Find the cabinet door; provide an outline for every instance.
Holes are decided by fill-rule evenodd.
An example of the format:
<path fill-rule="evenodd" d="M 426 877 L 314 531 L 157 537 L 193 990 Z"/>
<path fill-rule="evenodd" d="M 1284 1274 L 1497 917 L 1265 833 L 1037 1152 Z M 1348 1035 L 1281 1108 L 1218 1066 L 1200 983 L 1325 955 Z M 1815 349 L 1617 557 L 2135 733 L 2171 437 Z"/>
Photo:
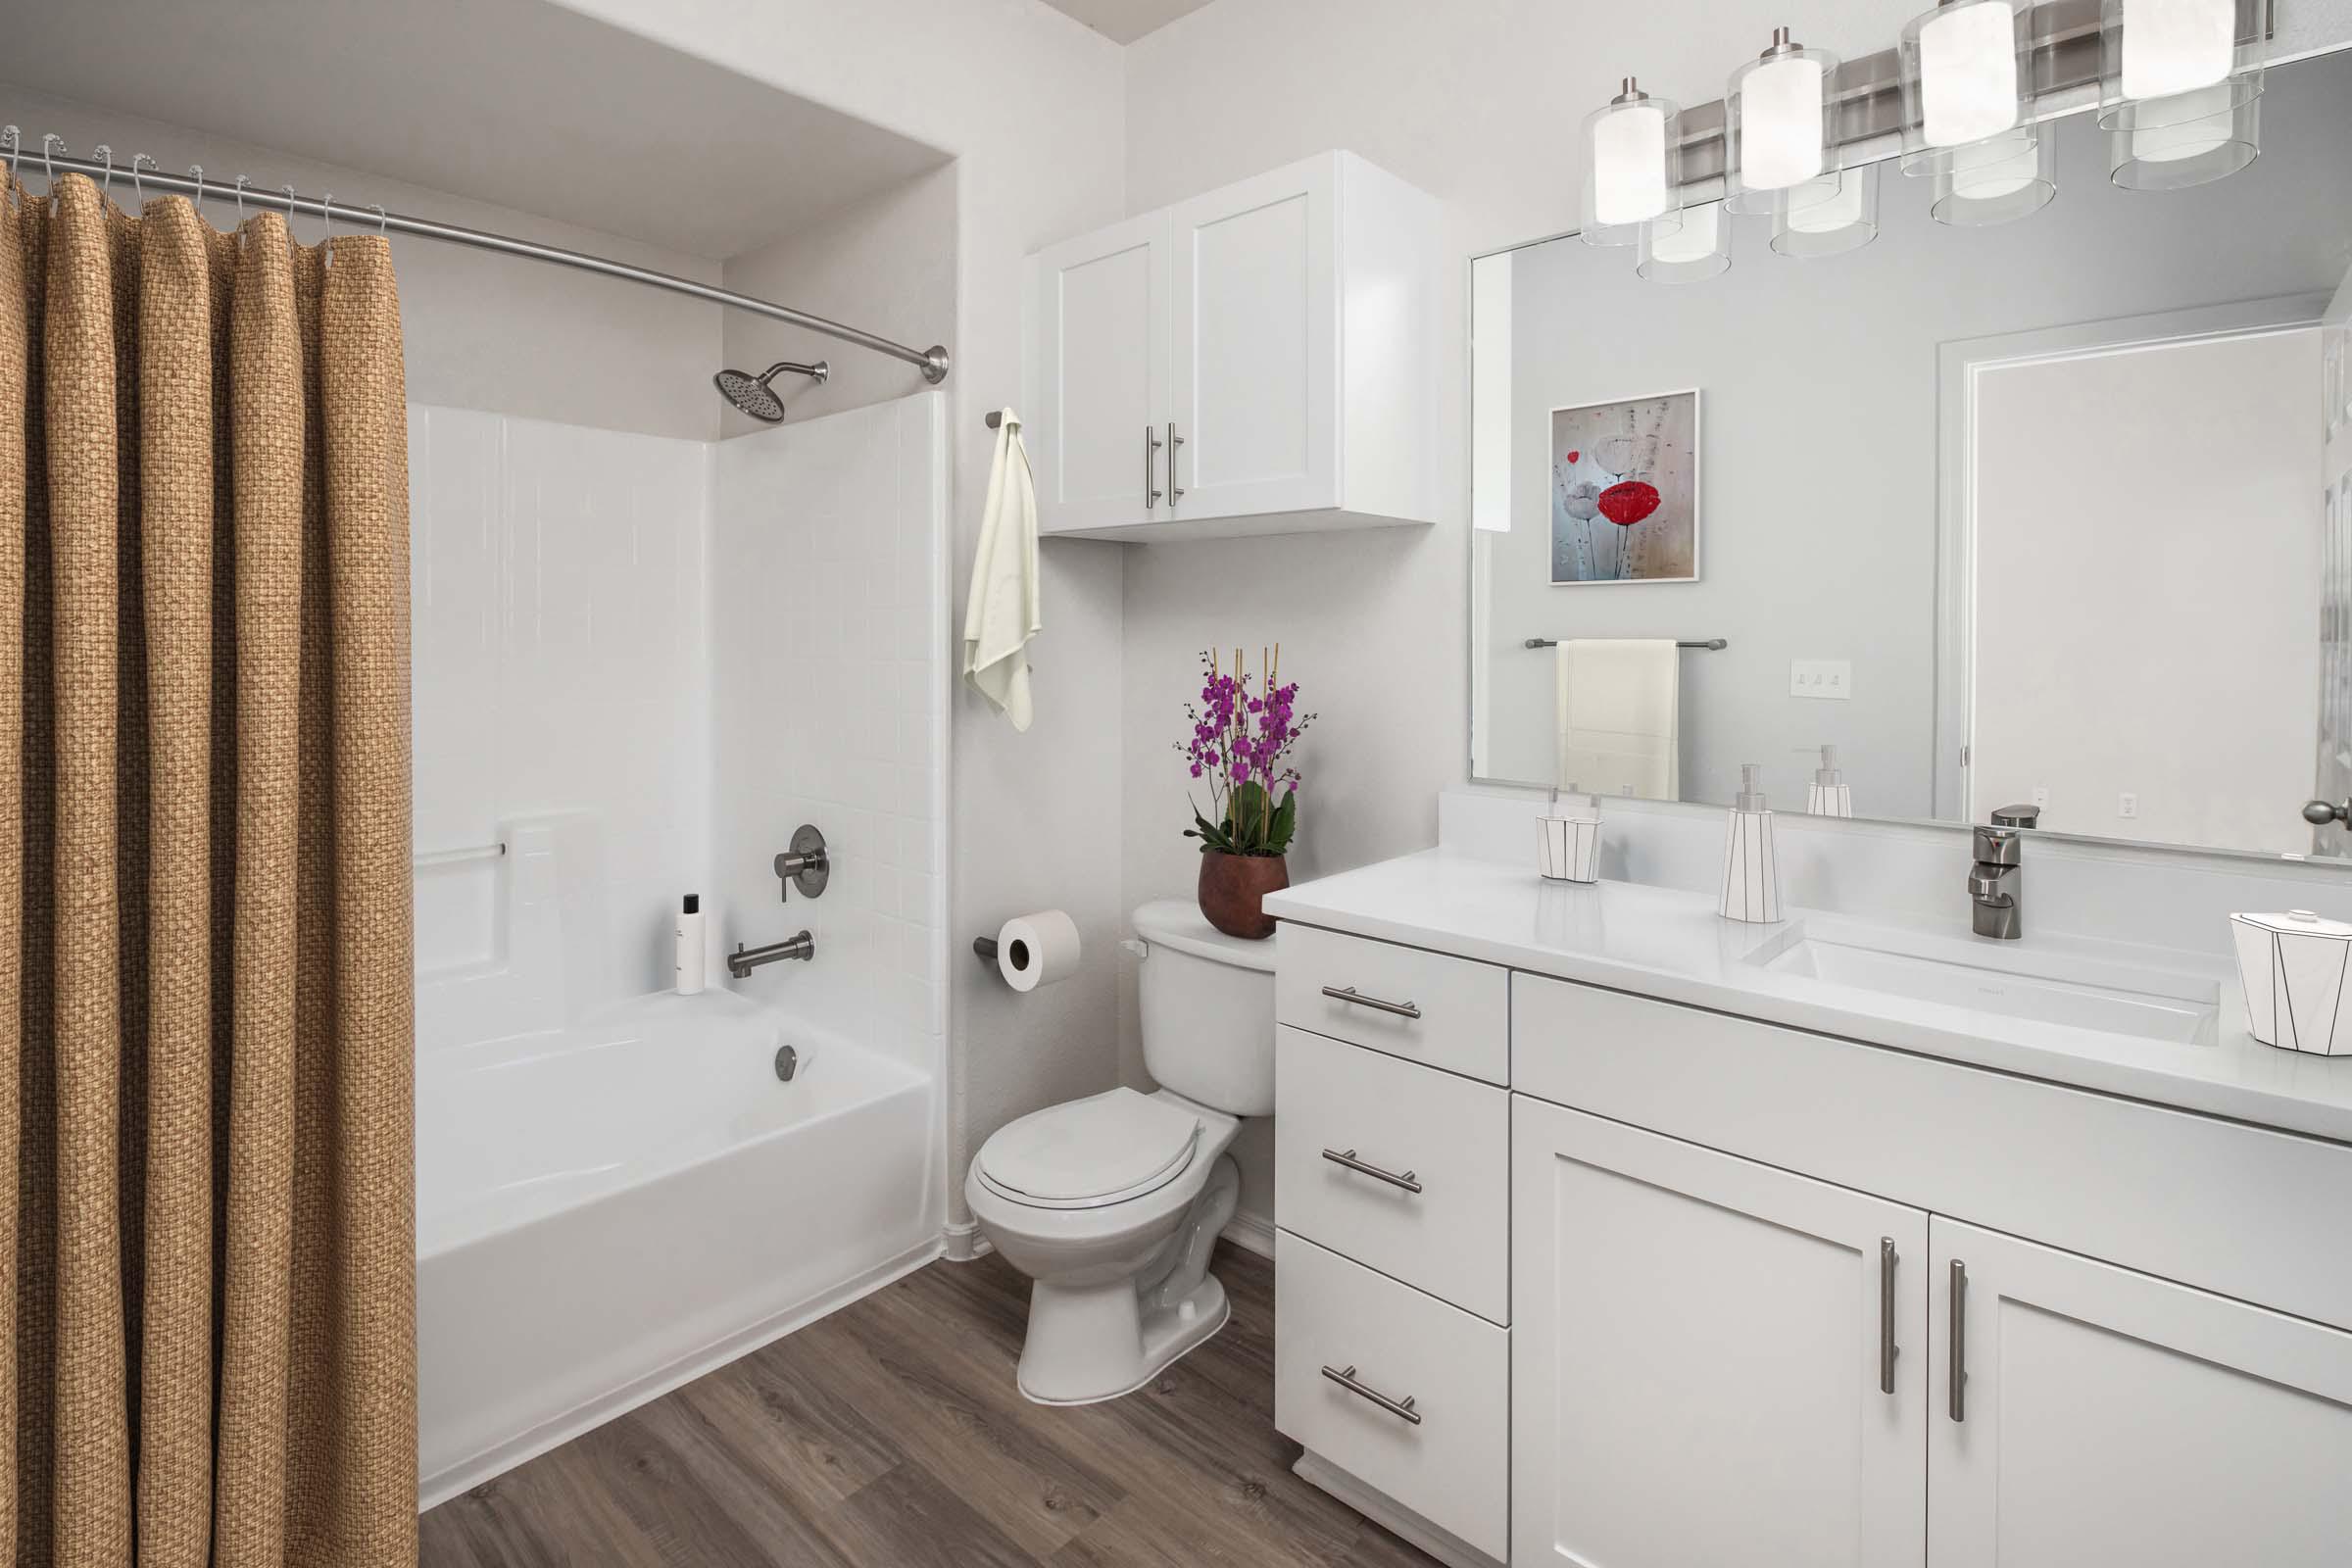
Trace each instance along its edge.
<path fill-rule="evenodd" d="M 1932 1222 L 1931 1343 L 1935 1389 L 1930 1452 L 1930 1564 L 1941 1568 L 2198 1568 L 2229 1562 L 2272 1568 L 2342 1568 L 2352 1550 L 2352 1334 L 1938 1217 Z"/>
<path fill-rule="evenodd" d="M 1340 504 L 1337 401 L 1339 378 L 1338 186 L 1336 159 L 1323 157 L 1180 204 L 1172 210 L 1174 434 L 1172 502 L 1176 518 L 1201 518 L 1329 508 Z"/>
<path fill-rule="evenodd" d="M 1165 213 L 1146 216 L 1046 250 L 1031 260 L 1037 406 L 1026 434 L 1045 532 L 1137 524 L 1167 517 L 1165 436 L 1168 414 L 1169 230 Z"/>
<path fill-rule="evenodd" d="M 1513 1563 L 1520 1567 L 1670 1568 L 1738 1563 L 1742 1568 L 1896 1568 L 1924 1561 L 1926 1514 L 1928 1223 L 1921 1211 L 1522 1097 L 1513 1097 Z"/>

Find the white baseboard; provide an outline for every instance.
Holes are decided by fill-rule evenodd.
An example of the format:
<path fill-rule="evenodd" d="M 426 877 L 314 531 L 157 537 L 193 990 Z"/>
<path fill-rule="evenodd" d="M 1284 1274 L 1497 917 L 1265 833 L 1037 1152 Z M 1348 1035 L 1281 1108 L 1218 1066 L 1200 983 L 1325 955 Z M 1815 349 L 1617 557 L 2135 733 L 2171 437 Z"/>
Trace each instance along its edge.
<path fill-rule="evenodd" d="M 763 1319 L 472 1457 L 420 1480 L 418 1504 L 420 1513 L 689 1382 L 825 1316 L 920 1268 L 941 1255 L 941 1242 L 935 1238 L 895 1256 L 800 1304 Z"/>
<path fill-rule="evenodd" d="M 1221 1232 L 1222 1238 L 1243 1250 L 1270 1259 L 1275 1255 L 1275 1224 L 1271 1217 L 1245 1210 L 1238 1210 Z"/>
<path fill-rule="evenodd" d="M 982 1232 L 976 1219 L 959 1223 L 951 1222 L 942 1228 L 941 1255 L 948 1261 L 961 1263 L 974 1261 L 994 1251 L 993 1245 Z"/>
<path fill-rule="evenodd" d="M 1503 1568 L 1498 1561 L 1310 1450 L 1302 1450 L 1293 1472 L 1450 1568 Z"/>

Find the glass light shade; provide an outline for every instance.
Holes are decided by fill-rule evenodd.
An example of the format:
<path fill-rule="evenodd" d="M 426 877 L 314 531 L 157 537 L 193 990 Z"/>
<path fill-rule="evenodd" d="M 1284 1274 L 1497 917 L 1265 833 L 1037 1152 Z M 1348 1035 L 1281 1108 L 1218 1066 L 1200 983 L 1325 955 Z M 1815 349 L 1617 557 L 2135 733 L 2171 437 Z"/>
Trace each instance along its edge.
<path fill-rule="evenodd" d="M 1905 174 L 1930 175 L 1948 167 L 1952 150 L 2006 133 L 2032 118 L 2033 0 L 1950 0 L 1912 20 L 1903 30 L 1899 52 L 1903 110 L 1903 168 Z"/>
<path fill-rule="evenodd" d="M 1660 222 L 1673 227 L 1680 210 L 1679 171 L 1680 110 L 1677 104 L 1642 93 L 1630 77 L 1623 95 L 1588 117 L 1585 122 L 1586 153 L 1580 236 L 1590 245 L 1634 245 L 1645 224 Z"/>
<path fill-rule="evenodd" d="M 1833 86 L 1839 60 L 1831 52 L 1797 46 L 1780 29 L 1772 48 L 1732 74 L 1726 96 L 1726 200 L 1731 212 L 1754 216 L 1773 213 L 1778 193 L 1836 172 L 1839 166 Z"/>
<path fill-rule="evenodd" d="M 1642 226 L 1637 254 L 1637 274 L 1644 279 L 1662 283 L 1688 283 L 1713 278 L 1728 270 L 1733 224 L 1720 200 L 1682 209 L 1680 226 L 1668 228 Z"/>
<path fill-rule="evenodd" d="M 2229 103 L 2205 99 L 2198 115 L 2165 112 L 2164 124 L 2216 116 L 2261 94 L 2264 54 L 2270 29 L 2272 0 L 2101 0 L 2102 72 L 2100 124 L 2108 130 L 2149 128 L 2128 124 L 2135 111 L 2210 89 L 2227 90 Z"/>
<path fill-rule="evenodd" d="M 2118 187 L 2135 190 L 2181 189 L 2223 178 L 2252 164 L 2259 155 L 2259 97 L 2241 94 L 2228 81 L 2169 97 L 2128 104 L 2107 131 L 2110 178 Z"/>
<path fill-rule="evenodd" d="M 1773 214 L 1771 247 L 1778 255 L 1806 259 L 1830 256 L 1857 249 L 1877 238 L 1879 164 L 1873 162 L 1823 179 L 1828 193 L 1786 193 Z"/>
<path fill-rule="evenodd" d="M 1935 173 L 1930 215 L 1937 221 L 1956 226 L 1989 226 L 2023 218 L 2040 209 L 2055 196 L 2055 126 L 2028 124 L 2002 136 L 1951 151 L 1949 158 Z"/>

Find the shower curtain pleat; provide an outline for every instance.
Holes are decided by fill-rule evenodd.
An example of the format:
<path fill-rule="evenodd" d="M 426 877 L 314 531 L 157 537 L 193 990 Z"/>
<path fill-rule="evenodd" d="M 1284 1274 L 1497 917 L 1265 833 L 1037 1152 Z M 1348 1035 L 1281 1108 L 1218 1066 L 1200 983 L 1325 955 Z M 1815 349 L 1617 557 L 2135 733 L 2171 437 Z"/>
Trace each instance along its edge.
<path fill-rule="evenodd" d="M 0 222 L 0 811 L 22 853 L 0 855 L 0 937 L 20 959 L 0 986 L 1 1067 L 15 1079 L 0 1153 L 10 1288 L 0 1294 L 10 1429 L 0 1519 L 16 1564 L 331 1567 L 415 1561 L 416 1484 L 406 431 L 397 300 L 387 249 L 372 235 L 297 249 L 274 214 L 221 236 L 175 197 L 129 219 L 72 175 L 48 199 L 17 194 Z"/>

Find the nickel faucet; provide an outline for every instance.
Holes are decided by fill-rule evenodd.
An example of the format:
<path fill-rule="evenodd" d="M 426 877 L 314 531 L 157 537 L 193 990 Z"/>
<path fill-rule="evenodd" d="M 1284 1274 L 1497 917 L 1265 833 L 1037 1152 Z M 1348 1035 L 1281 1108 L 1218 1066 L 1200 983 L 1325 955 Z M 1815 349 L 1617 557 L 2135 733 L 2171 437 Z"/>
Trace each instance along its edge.
<path fill-rule="evenodd" d="M 1974 829 L 1974 859 L 1967 882 L 1972 901 L 1972 925 L 1975 935 L 2011 941 L 2022 936 L 2022 829 L 2011 826 L 1979 826 Z"/>
<path fill-rule="evenodd" d="M 739 942 L 737 950 L 726 957 L 730 974 L 737 979 L 747 978 L 755 968 L 764 964 L 785 959 L 811 960 L 813 956 L 813 943 L 811 933 L 806 929 L 796 935 L 783 941 L 755 949 L 747 949 Z"/>

